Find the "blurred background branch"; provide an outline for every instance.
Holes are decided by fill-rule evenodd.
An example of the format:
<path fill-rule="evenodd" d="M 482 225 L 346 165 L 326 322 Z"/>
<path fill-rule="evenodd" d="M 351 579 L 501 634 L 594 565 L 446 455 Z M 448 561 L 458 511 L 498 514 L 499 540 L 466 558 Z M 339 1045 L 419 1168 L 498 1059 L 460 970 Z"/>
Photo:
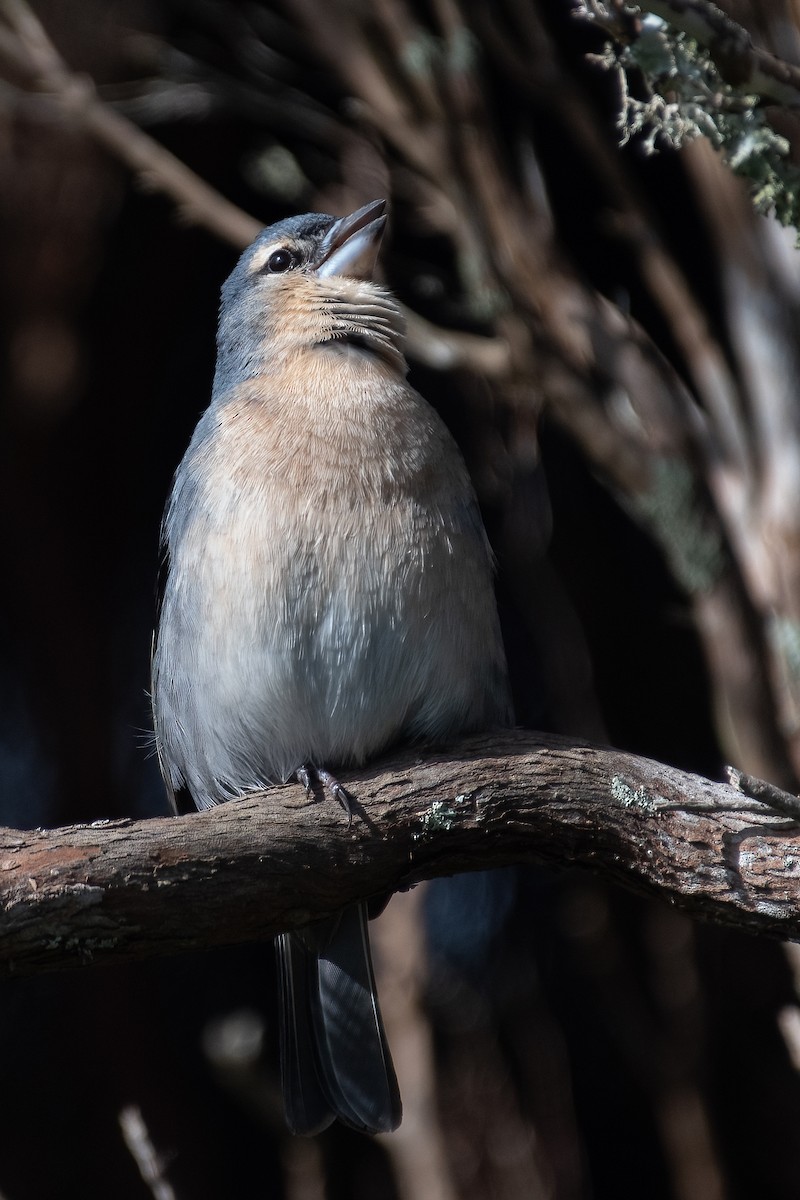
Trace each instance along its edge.
<path fill-rule="evenodd" d="M 12 87 L 18 78 L 22 86 L 58 107 L 65 119 L 95 139 L 103 149 L 117 156 L 128 169 L 135 173 L 142 186 L 168 195 L 184 220 L 204 225 L 211 232 L 243 248 L 254 238 L 261 228 L 260 223 L 233 205 L 156 141 L 145 134 L 131 121 L 98 98 L 93 82 L 87 75 L 72 72 L 59 54 L 34 12 L 24 0 L 1 0 L 0 15 L 6 21 L 6 28 L 0 28 L 0 55 L 11 75 L 9 83 Z"/>

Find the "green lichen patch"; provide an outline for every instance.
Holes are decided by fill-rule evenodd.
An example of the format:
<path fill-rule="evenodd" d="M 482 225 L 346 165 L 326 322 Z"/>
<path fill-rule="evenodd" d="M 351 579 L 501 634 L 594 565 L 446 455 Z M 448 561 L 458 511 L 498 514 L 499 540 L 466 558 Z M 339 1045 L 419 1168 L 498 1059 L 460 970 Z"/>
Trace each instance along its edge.
<path fill-rule="evenodd" d="M 457 816 L 456 810 L 444 801 L 434 801 L 431 805 L 422 815 L 420 819 L 421 830 L 414 835 L 415 840 L 420 840 L 434 833 L 451 829 Z"/>
<path fill-rule="evenodd" d="M 625 808 L 637 810 L 648 815 L 654 815 L 657 811 L 657 797 L 653 797 L 644 786 L 633 788 L 622 776 L 614 775 L 611 781 L 611 793 L 616 802 Z"/>
<path fill-rule="evenodd" d="M 706 137 L 721 153 L 730 170 L 748 180 L 753 204 L 760 214 L 773 214 L 782 224 L 800 228 L 800 169 L 789 161 L 790 143 L 772 127 L 758 96 L 748 95 L 726 82 L 708 50 L 684 32 L 673 29 L 659 17 L 643 13 L 640 34 L 625 44 L 608 41 L 601 53 L 590 57 L 617 75 L 620 91 L 620 110 L 617 122 L 622 145 L 636 136 L 645 153 L 654 153 L 660 147 L 679 149 L 694 138 Z"/>

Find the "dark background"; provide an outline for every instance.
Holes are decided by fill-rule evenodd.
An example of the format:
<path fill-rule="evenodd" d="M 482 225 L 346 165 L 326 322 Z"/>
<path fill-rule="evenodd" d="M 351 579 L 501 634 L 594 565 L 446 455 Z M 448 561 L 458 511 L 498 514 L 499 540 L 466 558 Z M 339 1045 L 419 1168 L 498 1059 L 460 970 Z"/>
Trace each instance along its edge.
<path fill-rule="evenodd" d="M 713 428 L 695 367 L 641 249 L 651 237 L 680 275 L 736 385 L 744 426 L 757 432 L 772 403 L 752 383 L 756 352 L 739 344 L 730 272 L 752 266 L 751 295 L 780 265 L 787 329 L 773 327 L 767 349 L 794 386 L 792 324 L 799 292 L 796 252 L 749 211 L 740 186 L 704 151 L 647 157 L 637 143 L 618 149 L 614 81 L 584 58 L 603 40 L 572 17 L 567 3 L 361 4 L 84 1 L 77 7 L 41 0 L 34 10 L 71 68 L 92 77 L 104 98 L 264 225 L 295 211 L 347 211 L 381 194 L 392 200 L 385 275 L 404 303 L 441 328 L 510 340 L 516 355 L 504 374 L 434 370 L 411 351 L 413 383 L 443 412 L 470 464 L 498 561 L 498 595 L 520 723 L 594 738 L 717 778 L 728 760 L 786 783 L 796 774 L 790 690 L 766 633 L 777 616 L 794 622 L 797 592 L 758 586 L 756 544 L 789 576 L 796 544 L 770 541 L 765 493 L 771 465 L 759 442 L 740 540 L 730 531 L 708 468 L 687 436 L 668 445 L 685 459 L 699 497 L 721 524 L 746 611 L 747 647 L 731 632 L 730 656 L 753 657 L 770 682 L 753 737 L 765 758 L 748 758 L 699 600 L 678 575 L 657 532 L 594 435 L 583 437 L 566 398 L 591 406 L 621 445 L 632 431 L 619 416 L 607 361 L 570 362 L 544 309 L 570 287 L 630 319 Z M 401 1133 L 375 1142 L 336 1127 L 311 1143 L 290 1138 L 282 1124 L 276 1067 L 272 948 L 262 946 L 6 983 L 0 989 L 0 1193 L 9 1200 L 152 1196 L 120 1134 L 119 1112 L 138 1107 L 177 1200 L 240 1196 L 441 1198 L 782 1198 L 798 1194 L 800 1086 L 790 1029 L 799 1018 L 796 957 L 781 946 L 703 925 L 586 875 L 519 870 L 441 881 L 393 901 L 375 934 L 377 966 L 407 1114 Z M 25 827 L 167 811 L 149 738 L 147 683 L 161 512 L 172 474 L 210 392 L 218 292 L 239 248 L 177 215 L 173 197 L 132 173 L 3 51 L 6 85 L 0 95 L 0 548 L 0 823 Z M 422 169 L 414 154 L 438 121 L 459 163 L 481 138 L 532 262 L 506 269 L 492 205 L 461 175 Z M 404 103 L 411 144 L 372 119 L 354 29 Z M 788 58 L 797 32 L 779 2 L 731 11 Z M 412 31 L 405 49 L 424 55 L 441 104 L 427 104 L 404 76 L 394 30 Z M 641 420 L 642 462 L 663 451 L 670 436 Z M 342 43 L 322 45 L 329 13 L 339 22 Z M 464 73 L 440 53 L 468 54 Z"/>

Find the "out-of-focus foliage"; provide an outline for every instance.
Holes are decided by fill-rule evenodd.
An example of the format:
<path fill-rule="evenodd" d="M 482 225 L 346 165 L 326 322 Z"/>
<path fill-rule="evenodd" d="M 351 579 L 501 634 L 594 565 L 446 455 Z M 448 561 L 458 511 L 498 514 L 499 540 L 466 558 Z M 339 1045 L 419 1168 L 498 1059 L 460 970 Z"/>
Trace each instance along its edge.
<path fill-rule="evenodd" d="M 683 32 L 672 30 L 663 19 L 649 14 L 644 18 L 640 35 L 624 45 L 608 41 L 595 59 L 604 68 L 615 71 L 620 90 L 621 106 L 618 123 L 622 145 L 640 134 L 639 144 L 647 152 L 654 153 L 659 142 L 676 150 L 695 138 L 705 138 L 721 152 L 727 167 L 750 182 L 755 211 L 774 216 L 781 224 L 799 229 L 798 194 L 800 190 L 800 169 L 790 159 L 791 142 L 772 126 L 756 95 L 747 96 L 726 82 L 709 50 Z M 643 80 L 649 94 L 642 100 L 635 93 Z"/>

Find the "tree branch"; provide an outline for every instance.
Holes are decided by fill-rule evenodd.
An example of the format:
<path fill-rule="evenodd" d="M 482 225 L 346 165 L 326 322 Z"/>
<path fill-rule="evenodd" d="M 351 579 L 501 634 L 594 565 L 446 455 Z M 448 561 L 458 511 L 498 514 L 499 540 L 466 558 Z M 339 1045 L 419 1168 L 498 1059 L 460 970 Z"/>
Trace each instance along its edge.
<path fill-rule="evenodd" d="M 145 186 L 169 196 L 185 220 L 202 226 L 233 245 L 243 248 L 261 231 L 261 223 L 226 199 L 169 151 L 98 97 L 93 81 L 70 70 L 29 5 L 23 0 L 0 0 L 0 17 L 5 19 L 10 29 L 0 28 L 0 58 L 13 66 L 31 87 L 52 98 L 55 103 L 110 153 L 114 154 Z"/>
<path fill-rule="evenodd" d="M 457 756 L 406 753 L 347 778 L 356 796 L 356 814 L 350 826 L 337 806 L 325 801 L 308 804 L 298 786 L 278 787 L 201 814 L 144 821 L 125 820 L 29 832 L 0 829 L 0 896 L 5 914 L 0 936 L 0 974 L 28 973 L 96 962 L 112 962 L 260 939 L 320 918 L 357 899 L 378 896 L 436 876 L 529 862 L 588 867 L 634 888 L 658 894 L 692 914 L 781 938 L 800 937 L 800 824 L 740 791 L 628 754 L 542 734 L 515 730 L 471 739 L 457 747 Z"/>

